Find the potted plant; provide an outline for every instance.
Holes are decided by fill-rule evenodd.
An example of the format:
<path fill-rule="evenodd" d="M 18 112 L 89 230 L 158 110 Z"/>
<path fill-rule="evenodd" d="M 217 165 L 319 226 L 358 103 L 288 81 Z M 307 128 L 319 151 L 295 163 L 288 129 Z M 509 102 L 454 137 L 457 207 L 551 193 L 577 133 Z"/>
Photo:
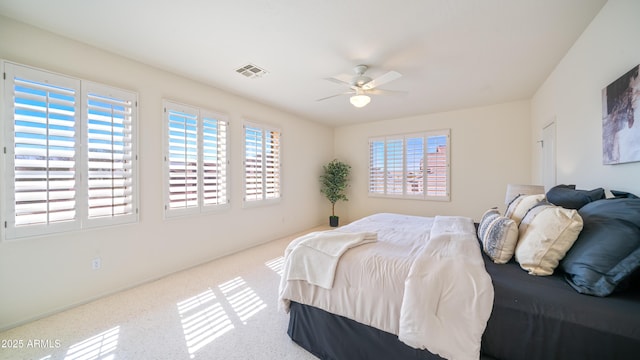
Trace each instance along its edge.
<path fill-rule="evenodd" d="M 334 227 L 338 226 L 339 217 L 335 215 L 335 203 L 340 200 L 349 201 L 345 193 L 348 183 L 351 166 L 335 159 L 323 166 L 324 172 L 320 177 L 321 186 L 320 190 L 331 203 L 332 205 L 332 214 L 330 217 L 330 226 Z"/>

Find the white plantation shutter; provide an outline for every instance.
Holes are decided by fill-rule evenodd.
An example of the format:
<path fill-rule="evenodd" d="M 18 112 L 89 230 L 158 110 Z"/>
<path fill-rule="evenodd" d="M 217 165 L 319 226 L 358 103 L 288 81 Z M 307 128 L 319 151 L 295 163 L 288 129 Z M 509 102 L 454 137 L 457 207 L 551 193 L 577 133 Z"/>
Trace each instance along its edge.
<path fill-rule="evenodd" d="M 388 139 L 386 143 L 386 194 L 395 194 L 399 195 L 403 194 L 404 164 L 404 145 L 402 137 L 397 139 Z"/>
<path fill-rule="evenodd" d="M 6 178 L 3 197 L 5 235 L 7 239 L 12 239 L 79 229 L 87 227 L 137 221 L 134 166 L 133 161 L 135 113 L 132 108 L 137 94 L 9 62 L 1 62 L 5 75 L 2 109 L 4 144 L 3 152 Z"/>
<path fill-rule="evenodd" d="M 254 201 L 263 199 L 263 154 L 262 150 L 263 138 L 263 129 L 247 125 L 245 128 L 245 156 L 244 160 L 245 194 L 245 201 Z"/>
<path fill-rule="evenodd" d="M 228 123 L 225 117 L 213 112 L 177 103 L 164 99 L 165 145 L 165 217 L 179 216 L 224 208 L 229 202 L 227 184 L 227 167 L 228 163 L 227 144 Z"/>
<path fill-rule="evenodd" d="M 244 127 L 245 131 L 244 160 L 244 197 L 245 203 L 273 199 L 279 199 L 281 195 L 281 179 L 280 170 L 281 134 L 279 130 L 270 128 L 255 124 L 246 123 Z"/>
<path fill-rule="evenodd" d="M 202 121 L 202 150 L 203 206 L 228 204 L 228 200 L 226 178 L 227 180 L 227 122 L 218 115 L 211 113 L 204 113 Z"/>
<path fill-rule="evenodd" d="M 190 209 L 198 210 L 198 135 L 198 109 L 170 103 L 165 108 L 165 123 L 167 128 L 168 153 L 165 159 L 168 171 L 168 197 L 167 210 Z"/>
<path fill-rule="evenodd" d="M 384 139 L 370 139 L 369 144 L 369 194 L 378 194 L 380 195 L 385 193 L 385 143 Z"/>
<path fill-rule="evenodd" d="M 426 160 L 427 158 L 426 170 L 427 196 L 440 197 L 448 197 L 449 179 L 449 166 L 448 159 L 449 157 L 448 134 L 443 134 L 441 135 L 433 135 L 427 137 L 427 149 Z"/>
<path fill-rule="evenodd" d="M 134 131 L 134 120 L 136 116 L 136 94 L 96 84 L 90 83 L 83 87 L 83 99 L 86 106 L 85 114 L 87 118 L 85 123 L 87 176 L 87 218 L 97 225 L 102 223 L 104 219 L 110 222 L 129 222 L 135 220 L 137 208 L 135 194 L 136 187 L 134 174 L 135 170 Z"/>
<path fill-rule="evenodd" d="M 265 157 L 264 155 L 265 163 L 265 197 L 268 199 L 280 198 L 280 133 L 277 131 L 269 130 L 265 130 Z"/>
<path fill-rule="evenodd" d="M 5 67 L 6 74 L 5 87 L 5 110 L 8 115 L 5 148 L 8 169 L 6 173 L 13 177 L 6 182 L 8 188 L 7 195 L 13 198 L 7 202 L 8 214 L 5 225 L 8 238 L 27 236 L 78 228 L 80 224 L 76 210 L 77 194 L 76 190 L 79 179 L 78 163 L 79 123 L 77 119 L 80 109 L 79 95 L 80 81 L 74 79 L 13 64 L 7 63 Z"/>
<path fill-rule="evenodd" d="M 424 192 L 423 172 L 424 166 L 424 137 L 420 136 L 405 136 L 406 156 L 405 189 L 405 194 L 408 195 L 422 196 Z"/>
<path fill-rule="evenodd" d="M 450 141 L 449 130 L 443 130 L 413 134 L 373 138 L 369 139 L 369 195 L 374 196 L 382 196 L 431 200 L 449 200 L 450 196 L 449 190 L 450 182 L 449 167 Z"/>

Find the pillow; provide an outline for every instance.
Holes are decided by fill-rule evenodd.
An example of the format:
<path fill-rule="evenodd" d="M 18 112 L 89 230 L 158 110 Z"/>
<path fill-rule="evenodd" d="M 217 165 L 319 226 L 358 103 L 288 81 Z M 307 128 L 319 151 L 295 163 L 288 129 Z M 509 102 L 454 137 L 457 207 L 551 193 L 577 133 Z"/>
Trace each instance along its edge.
<path fill-rule="evenodd" d="M 480 221 L 478 228 L 478 239 L 482 241 L 485 235 L 485 233 L 489 224 L 490 224 L 492 220 L 500 216 L 499 210 L 496 208 L 491 208 L 484 213 Z"/>
<path fill-rule="evenodd" d="M 597 296 L 608 296 L 616 290 L 621 290 L 621 285 L 635 272 L 640 270 L 640 199 L 634 198 L 613 198 L 595 201 L 584 206 L 579 212 L 584 221 L 584 228 L 574 245 L 562 262 L 561 267 L 565 272 L 565 277 L 568 283 L 578 292 Z"/>
<path fill-rule="evenodd" d="M 546 195 L 547 200 L 553 204 L 569 209 L 579 209 L 588 203 L 605 198 L 605 192 L 603 188 L 599 188 L 591 190 L 576 190 L 574 184 L 572 189 L 572 187 L 565 185 L 558 185 L 549 190 Z"/>
<path fill-rule="evenodd" d="M 519 195 L 515 198 L 509 204 L 506 211 L 505 216 L 510 218 L 515 221 L 517 227 L 519 226 L 521 221 L 529 210 L 537 204 L 545 199 L 545 194 L 538 194 L 536 195 Z"/>
<path fill-rule="evenodd" d="M 564 208 L 548 204 L 543 204 L 533 208 L 526 214 L 519 227 L 519 239 L 515 251 L 515 258 L 522 268 L 533 275 L 551 275 L 559 263 L 576 240 L 583 226 L 583 220 L 576 210 Z"/>
<path fill-rule="evenodd" d="M 638 199 L 639 197 L 631 193 L 627 192 L 614 190 L 610 190 L 611 194 L 616 198 L 631 198 Z"/>
<path fill-rule="evenodd" d="M 494 263 L 500 264 L 504 264 L 510 261 L 513 256 L 518 238 L 518 229 L 515 223 L 512 219 L 502 216 L 497 216 L 495 217 L 491 217 L 491 221 L 487 226 L 484 235 L 481 239 L 484 252 L 491 258 Z"/>

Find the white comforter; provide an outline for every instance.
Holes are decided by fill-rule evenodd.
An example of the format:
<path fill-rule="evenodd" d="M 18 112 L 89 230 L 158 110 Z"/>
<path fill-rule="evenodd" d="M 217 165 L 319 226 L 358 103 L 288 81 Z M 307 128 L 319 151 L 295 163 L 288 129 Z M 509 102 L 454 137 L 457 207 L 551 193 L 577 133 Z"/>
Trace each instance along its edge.
<path fill-rule="evenodd" d="M 347 317 L 367 325 L 398 335 L 400 340 L 415 348 L 426 349 L 447 359 L 479 359 L 481 337 L 492 309 L 493 291 L 491 280 L 485 269 L 472 220 L 468 218 L 454 217 L 439 217 L 431 218 L 383 213 L 366 217 L 341 228 L 345 232 L 376 232 L 378 241 L 349 249 L 341 257 L 336 268 L 332 289 L 327 289 L 312 285 L 302 280 L 288 280 L 283 277 L 280 292 L 280 306 L 288 312 L 290 301 L 311 305 L 335 314 Z"/>

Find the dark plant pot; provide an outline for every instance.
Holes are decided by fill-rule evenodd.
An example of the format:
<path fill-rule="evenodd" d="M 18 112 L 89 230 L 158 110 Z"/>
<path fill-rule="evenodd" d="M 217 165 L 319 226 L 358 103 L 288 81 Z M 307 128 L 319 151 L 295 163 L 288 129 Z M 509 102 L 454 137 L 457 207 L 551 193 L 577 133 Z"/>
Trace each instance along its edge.
<path fill-rule="evenodd" d="M 337 216 L 330 216 L 329 218 L 329 222 L 331 227 L 338 227 L 339 221 L 339 217 Z"/>

